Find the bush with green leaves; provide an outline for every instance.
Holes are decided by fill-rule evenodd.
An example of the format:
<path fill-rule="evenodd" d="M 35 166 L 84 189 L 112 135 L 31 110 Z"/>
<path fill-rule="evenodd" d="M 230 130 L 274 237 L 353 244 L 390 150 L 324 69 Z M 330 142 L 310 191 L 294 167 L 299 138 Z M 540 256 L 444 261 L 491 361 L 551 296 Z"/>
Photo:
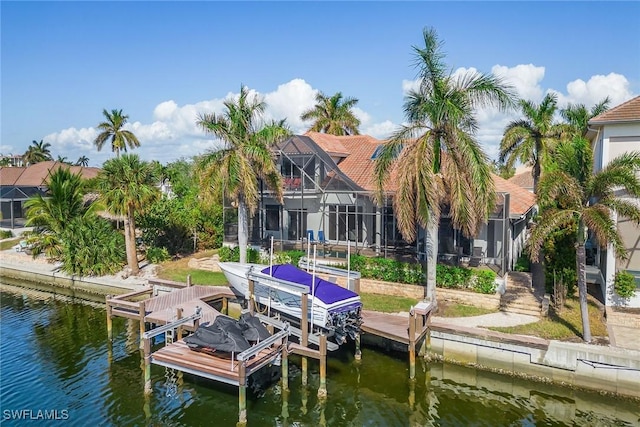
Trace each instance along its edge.
<path fill-rule="evenodd" d="M 472 274 L 472 270 L 462 267 L 445 265 L 439 263 L 436 267 L 436 285 L 445 288 L 460 289 L 470 287 L 470 285 Z"/>
<path fill-rule="evenodd" d="M 424 275 L 422 271 L 422 267 L 418 264 L 407 263 L 380 257 L 371 258 L 358 255 L 351 255 L 350 260 L 350 266 L 352 270 L 360 272 L 362 277 L 386 281 L 420 285 L 424 282 Z M 346 268 L 343 264 L 342 268 Z"/>
<path fill-rule="evenodd" d="M 225 262 L 239 262 L 240 258 L 239 253 L 239 248 L 240 247 L 236 246 L 232 248 L 228 247 L 222 247 L 218 250 L 218 254 L 220 261 Z M 260 252 L 252 248 L 247 248 L 247 263 L 263 263 L 260 256 Z"/>
<path fill-rule="evenodd" d="M 60 238 L 62 269 L 65 273 L 82 276 L 101 276 L 115 273 L 121 270 L 125 262 L 125 255 L 124 236 L 113 228 L 109 222 L 96 216 L 76 217 L 71 219 L 61 234 Z"/>
<path fill-rule="evenodd" d="M 528 257 L 524 255 L 523 255 L 518 258 L 518 259 L 514 267 L 514 271 L 521 272 L 530 272 L 530 261 Z"/>
<path fill-rule="evenodd" d="M 13 237 L 13 234 L 11 230 L 0 230 L 0 239 L 5 239 Z"/>
<path fill-rule="evenodd" d="M 149 262 L 156 264 L 169 260 L 171 256 L 166 248 L 162 247 L 157 247 L 153 246 L 146 249 L 146 256 Z"/>
<path fill-rule="evenodd" d="M 472 289 L 476 292 L 484 294 L 494 294 L 496 291 L 496 285 L 495 281 L 496 277 L 496 273 L 490 270 L 475 270 L 473 274 L 475 278 Z"/>
<path fill-rule="evenodd" d="M 619 271 L 615 274 L 614 283 L 614 289 L 617 295 L 621 297 L 626 299 L 631 297 L 635 294 L 637 287 L 635 277 L 634 275 L 626 271 Z"/>

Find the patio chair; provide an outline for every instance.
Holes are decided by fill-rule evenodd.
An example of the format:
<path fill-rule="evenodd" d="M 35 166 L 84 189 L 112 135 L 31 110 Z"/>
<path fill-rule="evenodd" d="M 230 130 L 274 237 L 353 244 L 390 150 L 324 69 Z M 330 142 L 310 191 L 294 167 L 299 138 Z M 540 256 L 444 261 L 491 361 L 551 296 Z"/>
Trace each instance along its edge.
<path fill-rule="evenodd" d="M 325 240 L 325 235 L 323 230 L 319 230 L 318 233 L 318 242 L 322 244 L 326 244 L 327 242 L 326 238 Z"/>
<path fill-rule="evenodd" d="M 482 263 L 483 259 L 483 251 L 482 247 L 473 247 L 473 252 L 469 260 L 469 264 L 467 264 L 471 267 L 477 267 Z"/>
<path fill-rule="evenodd" d="M 314 235 L 314 231 L 310 229 L 306 231 L 306 237 L 310 243 L 315 243 Z"/>

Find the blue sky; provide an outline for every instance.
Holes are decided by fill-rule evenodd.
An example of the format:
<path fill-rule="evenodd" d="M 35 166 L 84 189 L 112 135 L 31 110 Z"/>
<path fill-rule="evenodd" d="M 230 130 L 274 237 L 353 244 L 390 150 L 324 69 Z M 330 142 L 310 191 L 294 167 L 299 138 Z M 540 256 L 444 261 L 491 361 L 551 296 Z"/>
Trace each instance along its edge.
<path fill-rule="evenodd" d="M 74 161 L 84 154 L 95 167 L 113 155 L 108 146 L 98 153 L 92 143 L 103 109 L 123 109 L 143 146 L 133 151 L 145 159 L 165 163 L 203 153 L 217 144 L 194 125 L 198 112 L 221 112 L 223 99 L 238 93 L 242 83 L 266 99 L 268 117 L 287 119 L 294 132 L 304 132 L 306 124 L 299 120 L 300 112 L 311 107 L 317 90 L 329 95 L 338 91 L 359 99 L 357 112 L 362 122 L 361 131 L 382 139 L 403 121 L 402 105 L 404 92 L 415 79 L 411 46 L 420 44 L 423 27 L 434 27 L 444 44 L 445 60 L 452 70 L 472 68 L 501 75 L 513 84 L 520 96 L 538 103 L 549 90 L 557 93 L 561 107 L 570 102 L 591 105 L 609 95 L 614 106 L 640 94 L 640 2 L 54 2 L 1 2 L 1 154 L 22 154 L 34 139 L 52 143 L 52 154 Z M 517 111 L 506 114 L 488 110 L 478 112 L 481 126 L 478 137 L 491 157 L 495 157 L 504 125 L 519 116 Z"/>

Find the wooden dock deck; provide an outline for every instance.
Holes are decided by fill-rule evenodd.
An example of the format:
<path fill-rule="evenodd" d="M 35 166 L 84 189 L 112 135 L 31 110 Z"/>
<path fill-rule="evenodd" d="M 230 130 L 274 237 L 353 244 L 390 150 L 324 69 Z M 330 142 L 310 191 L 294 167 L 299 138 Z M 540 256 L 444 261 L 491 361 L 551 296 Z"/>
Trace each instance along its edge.
<path fill-rule="evenodd" d="M 242 385 L 240 367 L 242 362 L 238 360 L 195 351 L 190 349 L 184 341 L 180 340 L 159 349 L 151 354 L 151 363 L 178 370 L 209 379 L 237 386 Z M 245 372 L 246 378 L 267 364 L 272 362 L 280 355 L 280 349 L 276 347 L 263 349 L 245 363 Z"/>
<path fill-rule="evenodd" d="M 395 314 L 385 313 L 363 310 L 362 313 L 363 323 L 361 327 L 362 332 L 382 337 L 387 339 L 409 345 L 409 318 L 405 316 L 400 316 Z"/>

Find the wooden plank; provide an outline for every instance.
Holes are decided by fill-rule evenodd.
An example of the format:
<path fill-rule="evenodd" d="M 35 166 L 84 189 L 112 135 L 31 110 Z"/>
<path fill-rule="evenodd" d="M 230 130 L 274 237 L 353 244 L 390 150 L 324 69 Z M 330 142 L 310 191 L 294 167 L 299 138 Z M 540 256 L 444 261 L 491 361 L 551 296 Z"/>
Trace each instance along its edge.
<path fill-rule="evenodd" d="M 363 310 L 362 314 L 363 320 L 361 328 L 364 332 L 409 345 L 410 344 L 409 333 L 409 326 L 410 318 L 393 314 L 375 312 Z M 417 341 L 424 337 L 428 331 L 426 325 L 420 330 L 416 330 L 414 341 Z"/>
<path fill-rule="evenodd" d="M 322 356 L 319 350 L 310 349 L 299 344 L 293 343 L 289 343 L 287 350 L 289 354 L 297 354 L 302 356 L 314 358 L 319 360 Z"/>

